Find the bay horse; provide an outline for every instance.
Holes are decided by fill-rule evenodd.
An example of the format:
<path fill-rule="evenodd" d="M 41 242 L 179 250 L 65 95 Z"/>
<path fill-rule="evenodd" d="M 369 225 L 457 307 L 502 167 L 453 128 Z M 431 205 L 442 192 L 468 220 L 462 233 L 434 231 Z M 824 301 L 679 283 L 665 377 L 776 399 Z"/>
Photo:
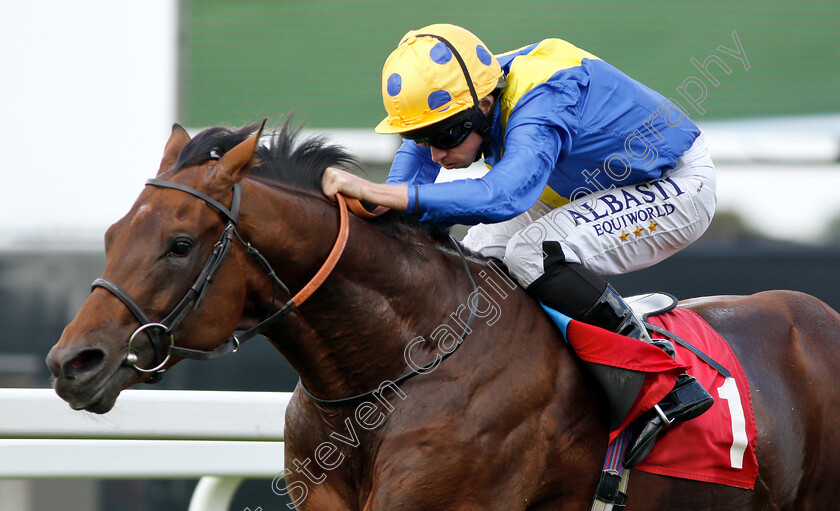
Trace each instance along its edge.
<path fill-rule="evenodd" d="M 259 145 L 261 127 L 211 128 L 192 139 L 176 124 L 166 145 L 155 182 L 145 187 L 128 213 L 108 229 L 105 239 L 107 261 L 102 278 L 46 358 L 59 395 L 74 408 L 103 414 L 111 409 L 122 389 L 156 377 L 194 349 L 199 354 L 230 345 L 229 336 L 272 318 L 263 333 L 299 374 L 300 382 L 286 413 L 286 488 L 301 511 L 506 510 L 588 509 L 607 448 L 607 419 L 603 400 L 537 302 L 508 281 L 493 262 L 468 254 L 465 259 L 439 231 L 419 227 L 392 213 L 370 221 L 353 216 L 344 220 L 350 233 L 342 256 L 316 290 L 307 284 L 330 254 L 342 225 L 336 205 L 320 193 L 320 174 L 327 165 L 351 166 L 350 154 L 319 137 L 300 140 L 288 125 Z M 707 320 L 731 345 L 749 378 L 758 430 L 757 455 L 760 467 L 754 491 L 636 472 L 633 477 L 626 510 L 827 510 L 840 503 L 840 430 L 835 422 L 840 408 L 840 315 L 815 297 L 791 291 L 771 291 L 748 296 L 706 297 L 681 303 Z M 475 292 L 492 285 L 505 291 L 505 298 L 478 304 Z M 287 294 L 309 287 L 307 302 L 290 305 Z M 334 403 L 322 402 L 361 395 L 363 399 Z"/>

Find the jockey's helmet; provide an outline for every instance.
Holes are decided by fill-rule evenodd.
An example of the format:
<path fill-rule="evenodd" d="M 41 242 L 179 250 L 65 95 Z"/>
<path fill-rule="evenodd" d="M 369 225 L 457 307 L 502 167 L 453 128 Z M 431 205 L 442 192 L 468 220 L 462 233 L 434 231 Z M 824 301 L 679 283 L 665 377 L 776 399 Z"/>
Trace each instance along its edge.
<path fill-rule="evenodd" d="M 462 117 L 470 117 L 473 112 L 481 114 L 477 102 L 494 90 L 503 74 L 498 62 L 479 38 L 464 28 L 449 24 L 434 24 L 407 33 L 385 62 L 382 75 L 382 92 L 384 105 L 388 115 L 376 128 L 376 132 L 386 134 L 400 133 L 409 138 L 417 138 L 425 136 L 423 128 L 432 127 L 458 114 Z"/>

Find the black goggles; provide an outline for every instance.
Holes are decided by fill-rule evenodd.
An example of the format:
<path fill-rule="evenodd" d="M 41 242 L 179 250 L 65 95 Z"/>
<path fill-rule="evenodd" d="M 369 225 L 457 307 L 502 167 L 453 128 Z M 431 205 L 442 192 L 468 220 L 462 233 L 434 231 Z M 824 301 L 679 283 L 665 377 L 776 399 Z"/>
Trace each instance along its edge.
<path fill-rule="evenodd" d="M 441 149 L 450 149 L 462 144 L 471 133 L 477 130 L 479 126 L 478 119 L 476 119 L 477 114 L 481 114 L 480 110 L 476 109 L 471 109 L 464 113 L 431 126 L 403 134 L 403 138 L 410 139 L 420 146 L 433 147 Z"/>

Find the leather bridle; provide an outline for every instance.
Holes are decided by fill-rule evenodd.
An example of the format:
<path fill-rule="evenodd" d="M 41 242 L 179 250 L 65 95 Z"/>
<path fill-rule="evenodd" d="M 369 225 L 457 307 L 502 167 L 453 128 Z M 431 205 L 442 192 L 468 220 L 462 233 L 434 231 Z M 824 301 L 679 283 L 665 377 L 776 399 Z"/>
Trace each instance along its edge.
<path fill-rule="evenodd" d="M 253 327 L 239 334 L 234 334 L 223 344 L 212 350 L 200 350 L 175 346 L 174 331 L 189 312 L 199 307 L 209 286 L 229 252 L 234 240 L 238 239 L 246 248 L 247 252 L 256 259 L 271 279 L 273 291 L 272 311 L 278 285 L 289 297 L 289 289 L 277 276 L 270 264 L 257 249 L 243 239 L 236 229 L 241 199 L 241 186 L 237 182 L 233 188 L 233 200 L 229 209 L 208 195 L 189 186 L 161 179 L 149 179 L 145 185 L 178 190 L 199 198 L 222 214 L 228 222 L 194 283 L 174 309 L 159 322 L 152 321 L 130 294 L 112 280 L 102 277 L 95 279 L 92 284 L 92 291 L 98 287 L 104 288 L 121 300 L 141 324 L 129 338 L 126 356 L 123 363 L 142 373 L 155 373 L 145 383 L 157 383 L 162 377 L 167 363 L 172 356 L 197 360 L 209 360 L 238 351 L 242 343 L 264 332 L 282 318 L 295 310 L 318 289 L 335 267 L 346 245 L 349 235 L 348 209 L 361 218 L 374 218 L 389 210 L 381 205 L 370 212 L 356 199 L 336 194 L 340 214 L 339 230 L 335 243 L 324 263 L 308 283 L 278 310 Z M 395 379 L 392 383 L 399 384 L 419 374 L 423 374 L 453 354 L 471 332 L 476 313 L 474 307 L 469 307 L 470 315 L 456 346 L 438 359 L 418 369 L 413 370 Z M 142 368 L 137 365 L 138 358 L 132 347 L 134 340 L 141 332 L 146 333 L 155 350 L 155 366 L 151 368 Z M 334 407 L 357 403 L 375 394 L 378 389 L 340 399 L 324 399 L 313 395 L 300 381 L 300 387 L 307 397 L 321 406 Z M 471 274 L 465 257 L 457 241 L 450 236 L 474 291 L 478 291 Z M 161 339 L 168 337 L 168 342 Z"/>
<path fill-rule="evenodd" d="M 178 190 L 193 195 L 220 212 L 227 222 L 220 237 L 194 283 L 172 311 L 159 321 L 152 321 L 130 294 L 115 282 L 102 276 L 92 282 L 92 291 L 98 287 L 105 289 L 121 300 L 141 324 L 130 337 L 124 364 L 144 373 L 154 373 L 151 383 L 159 381 L 171 356 L 200 360 L 210 360 L 239 350 L 242 343 L 262 333 L 299 306 L 319 287 L 334 268 L 344 249 L 349 235 L 348 205 L 344 197 L 337 194 L 340 216 L 339 232 L 335 244 L 323 265 L 310 281 L 278 310 L 253 327 L 239 334 L 234 334 L 222 345 L 212 350 L 200 350 L 175 346 L 174 331 L 190 311 L 199 307 L 209 286 L 225 259 L 235 239 L 239 240 L 259 263 L 271 279 L 274 296 L 278 285 L 288 296 L 292 296 L 287 286 L 279 279 L 269 263 L 256 248 L 242 238 L 236 229 L 241 199 L 241 186 L 237 182 L 233 188 L 233 198 L 230 209 L 208 195 L 189 186 L 161 179 L 149 179 L 145 185 Z M 155 350 L 155 367 L 143 368 L 137 365 L 138 358 L 132 347 L 134 340 L 142 332 L 146 333 Z M 352 209 L 363 208 L 354 204 Z"/>

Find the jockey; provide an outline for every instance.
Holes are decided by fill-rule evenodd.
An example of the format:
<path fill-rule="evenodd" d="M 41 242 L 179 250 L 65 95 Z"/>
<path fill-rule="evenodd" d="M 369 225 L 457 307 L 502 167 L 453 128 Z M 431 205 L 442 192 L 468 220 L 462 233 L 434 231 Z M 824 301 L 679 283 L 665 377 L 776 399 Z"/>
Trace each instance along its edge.
<path fill-rule="evenodd" d="M 620 274 L 648 267 L 666 258 L 698 239 L 711 222 L 716 203 L 714 167 L 699 128 L 672 102 L 595 56 L 560 39 L 548 39 L 495 57 L 473 33 L 453 25 L 435 24 L 407 33 L 384 64 L 382 92 L 387 116 L 375 129 L 382 134 L 399 134 L 404 137 L 385 184 L 373 183 L 338 169 L 328 168 L 321 179 L 325 194 L 332 199 L 338 193 L 414 214 L 424 223 L 472 225 L 462 244 L 480 255 L 502 259 L 519 283 L 545 306 L 575 319 L 648 343 L 652 342 L 644 326 L 619 294 L 599 275 Z M 683 373 L 664 400 L 633 422 L 625 466 L 635 465 L 650 452 L 656 437 L 671 422 L 696 418 L 714 404 L 711 396 L 693 377 Z M 642 373 L 605 365 L 583 362 L 609 398 L 611 429 L 623 423 L 645 379 Z M 434 183 L 442 168 L 465 168 L 482 157 L 489 170 L 482 178 Z M 655 341 L 673 357 L 673 346 L 667 341 Z"/>

